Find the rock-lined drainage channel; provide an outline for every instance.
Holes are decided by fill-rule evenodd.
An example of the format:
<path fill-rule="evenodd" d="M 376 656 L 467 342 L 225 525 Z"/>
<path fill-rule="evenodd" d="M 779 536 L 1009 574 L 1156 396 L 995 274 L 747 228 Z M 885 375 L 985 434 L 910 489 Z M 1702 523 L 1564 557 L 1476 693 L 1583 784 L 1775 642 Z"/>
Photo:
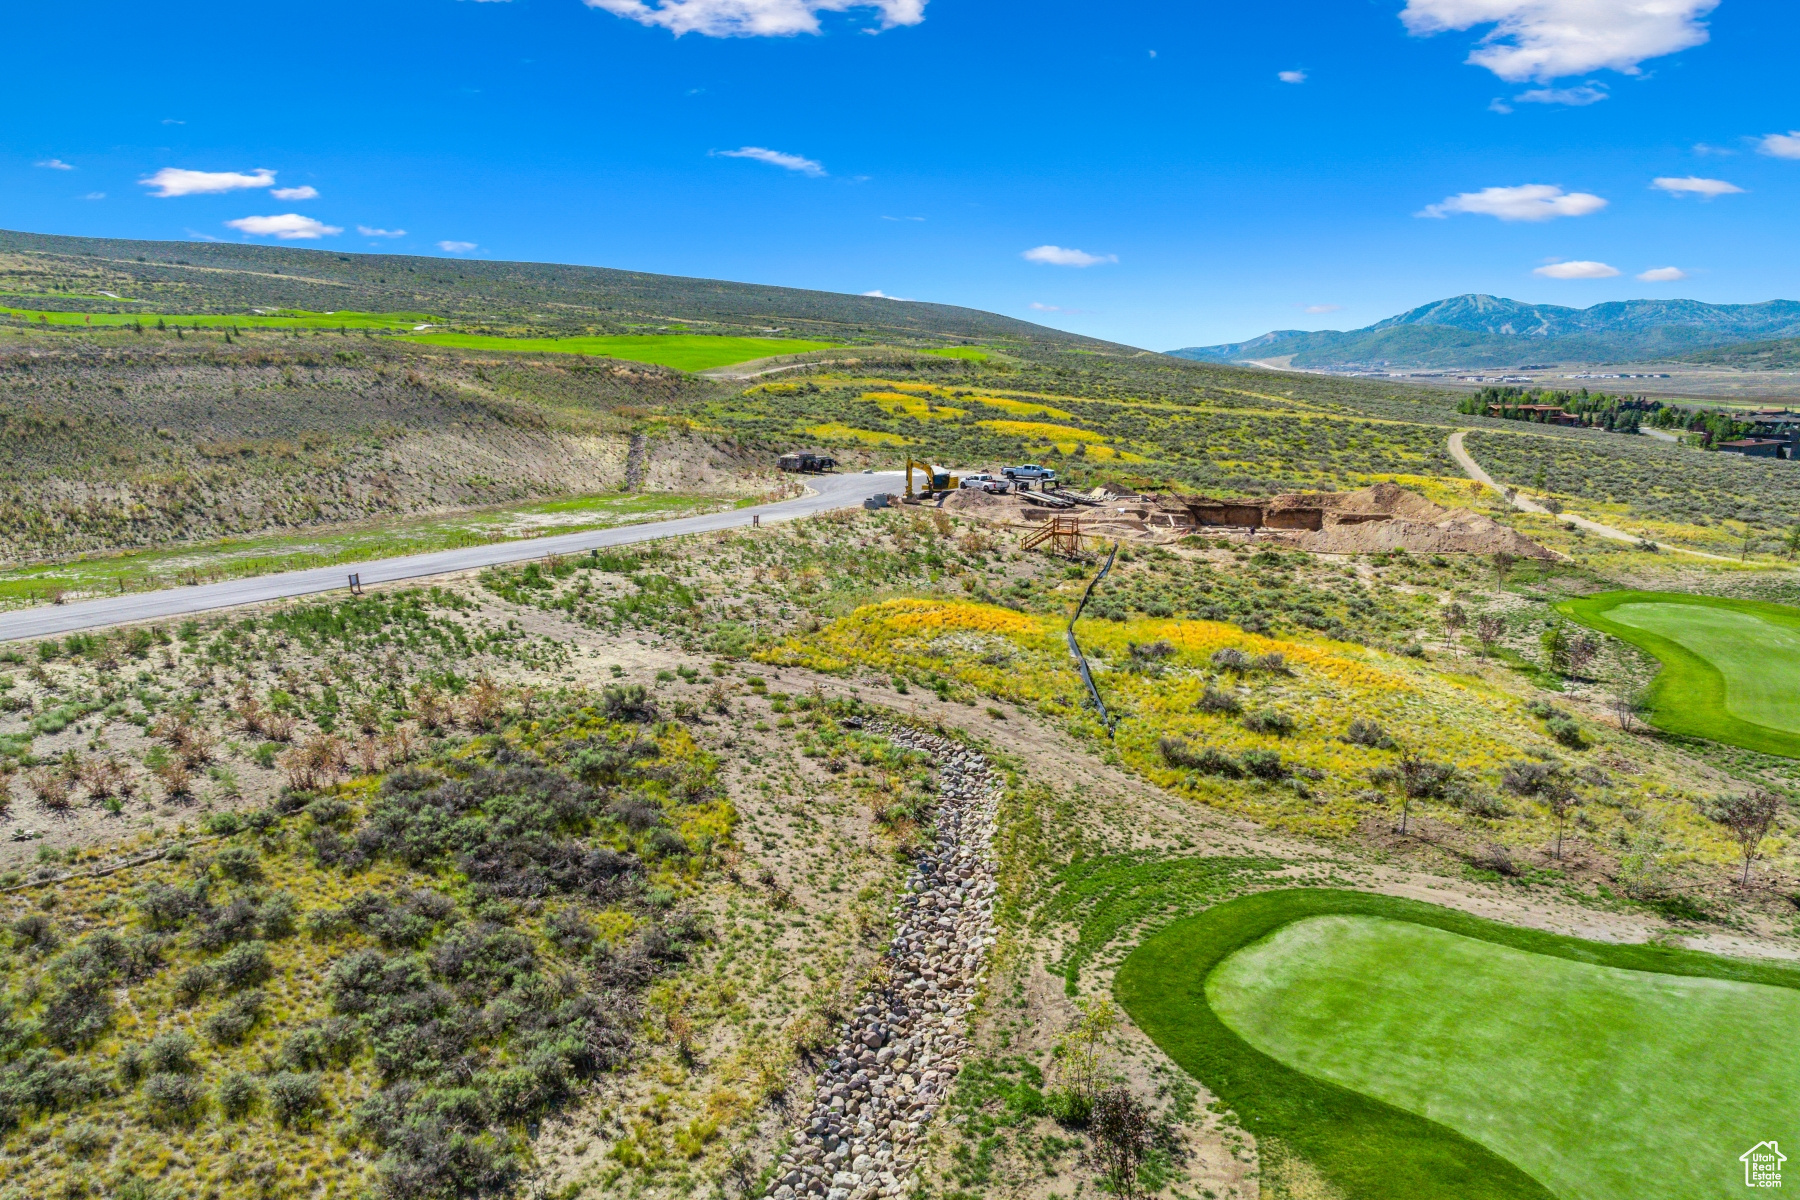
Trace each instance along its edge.
<path fill-rule="evenodd" d="M 938 769 L 940 800 L 936 815 L 937 844 L 921 858 L 894 913 L 895 929 L 886 961 L 890 969 L 885 981 L 864 994 L 816 1082 L 815 1099 L 807 1119 L 792 1131 L 793 1149 L 782 1156 L 766 1193 L 776 1200 L 859 1200 L 907 1194 L 915 1188 L 929 1122 L 943 1103 L 969 1046 L 962 1029 L 993 943 L 994 868 L 991 847 L 1001 783 L 985 757 L 947 738 L 883 721 L 870 721 L 866 727 L 896 744 L 930 754 Z"/>

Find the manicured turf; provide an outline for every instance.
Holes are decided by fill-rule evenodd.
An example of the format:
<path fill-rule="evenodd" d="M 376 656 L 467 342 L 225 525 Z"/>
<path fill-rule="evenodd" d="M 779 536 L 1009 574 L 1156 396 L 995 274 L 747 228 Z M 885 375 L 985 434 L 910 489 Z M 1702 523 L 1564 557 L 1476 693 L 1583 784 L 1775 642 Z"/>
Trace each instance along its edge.
<path fill-rule="evenodd" d="M 1538 1181 L 1541 1159 L 1518 1161 L 1487 1145 L 1532 1077 L 1494 1080 L 1491 1112 L 1471 1118 L 1472 1137 L 1446 1123 L 1290 1065 L 1250 1044 L 1213 1010 L 1206 981 L 1227 958 L 1294 923 L 1331 915 L 1389 919 L 1528 954 L 1529 973 L 1483 970 L 1495 983 L 1463 1019 L 1504 1025 L 1523 1043 L 1507 1055 L 1508 1070 L 1525 1071 L 1535 1048 L 1548 1060 L 1586 1054 L 1579 1064 L 1554 1064 L 1566 1079 L 1585 1069 L 1599 1094 L 1613 1081 L 1636 1087 L 1660 1052 L 1675 1062 L 1672 1075 L 1692 1060 L 1675 1058 L 1696 1039 L 1684 1034 L 1664 1047 L 1662 1026 L 1648 1022 L 1628 1073 L 1608 1060 L 1624 1037 L 1610 1015 L 1598 1025 L 1580 1006 L 1543 1008 L 1543 991 L 1528 976 L 1587 964 L 1574 978 L 1596 980 L 1595 967 L 1647 974 L 1618 994 L 1639 999 L 1719 987 L 1711 979 L 1769 986 L 1720 992 L 1766 997 L 1773 988 L 1800 989 L 1800 970 L 1655 946 L 1600 944 L 1499 924 L 1427 904 L 1358 892 L 1292 888 L 1247 896 L 1170 925 L 1141 944 L 1119 968 L 1114 991 L 1135 1022 L 1184 1068 L 1214 1091 L 1264 1147 L 1265 1157 L 1298 1154 L 1351 1200 L 1499 1200 L 1651 1195 L 1694 1197 L 1725 1193 L 1728 1174 L 1717 1187 L 1658 1192 L 1604 1187 L 1615 1151 L 1605 1144 L 1577 1147 L 1589 1160 L 1568 1162 Z M 1685 1141 L 1689 1134 L 1635 1126 L 1627 1132 L 1643 1181 L 1663 1170 L 1662 1139 L 1681 1140 L 1679 1170 L 1701 1151 Z M 1691 1005 L 1688 1019 L 1708 1029 L 1707 1053 L 1741 1055 L 1743 1048 L 1719 1043 L 1775 1020 L 1743 1017 L 1731 1029 L 1719 1023 L 1716 1003 Z M 1438 1021 L 1427 1005 L 1408 1014 L 1423 1046 L 1410 1052 L 1448 1054 L 1447 1039 L 1478 1037 Z M 1795 1111 L 1796 1090 L 1786 1083 L 1770 1097 L 1709 1096 L 1705 1102 L 1725 1108 L 1754 1101 L 1770 1114 Z M 1747 1128 L 1721 1164 L 1701 1164 L 1707 1170 L 1740 1169 L 1735 1157 L 1760 1139 L 1800 1136 L 1773 1119 L 1769 1129 Z M 1357 983 L 1374 1021 L 1382 966 Z M 1767 1002 L 1793 1028 L 1794 1001 L 1784 996 Z M 1784 1040 L 1748 1047 L 1769 1057 L 1786 1056 Z M 1438 979 L 1455 1005 L 1469 1002 L 1454 980 Z M 1512 1016 L 1515 1000 L 1533 1005 L 1533 1023 Z M 1430 985 L 1431 963 L 1403 965 Z M 1592 1005 L 1592 985 L 1569 998 Z M 1757 1076 L 1745 1080 L 1739 1091 L 1769 1085 Z M 1593 1026 L 1593 1049 L 1587 1052 L 1582 1025 Z M 1663 1108 L 1664 1122 L 1682 1119 L 1682 1112 Z M 1713 1128 L 1702 1115 L 1693 1128 Z M 1588 1181 L 1570 1191 L 1568 1178 Z"/>
<path fill-rule="evenodd" d="M 1502 1155 L 1567 1200 L 1690 1200 L 1743 1186 L 1737 1156 L 1761 1138 L 1800 1133 L 1800 1060 L 1778 1050 L 1800 1026 L 1800 991 L 1754 984 L 1650 974 L 1547 957 L 1403 921 L 1338 915 L 1293 923 L 1225 960 L 1206 981 L 1213 1010 L 1252 1045 L 1286 1064 L 1447 1125 Z"/>
<path fill-rule="evenodd" d="M 1800 609 L 1778 604 L 1674 593 L 1616 591 L 1563 602 L 1558 608 L 1579 622 L 1625 640 L 1656 656 L 1664 666 L 1651 687 L 1652 724 L 1668 732 L 1711 739 L 1770 754 L 1800 758 Z"/>
<path fill-rule="evenodd" d="M 688 334 L 551 338 L 521 338 L 449 333 L 427 333 L 407 336 L 403 339 L 424 344 L 475 350 L 532 353 L 560 353 L 609 357 L 672 367 L 680 370 L 696 371 L 767 357 L 829 348 L 834 343 L 778 338 L 722 337 Z"/>

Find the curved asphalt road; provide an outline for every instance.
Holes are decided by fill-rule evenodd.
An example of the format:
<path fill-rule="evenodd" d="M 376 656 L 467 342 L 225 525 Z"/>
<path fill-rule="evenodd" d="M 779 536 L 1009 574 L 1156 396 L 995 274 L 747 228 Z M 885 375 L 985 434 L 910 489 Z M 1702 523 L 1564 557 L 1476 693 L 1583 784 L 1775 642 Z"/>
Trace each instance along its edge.
<path fill-rule="evenodd" d="M 624 526 L 246 578 L 202 586 L 171 589 L 0 613 L 0 641 L 52 636 L 85 629 L 154 620 L 346 588 L 350 572 L 358 573 L 363 586 L 405 581 L 564 554 L 751 525 L 753 517 L 781 521 L 856 505 L 874 494 L 902 490 L 899 472 L 813 477 L 811 494 L 792 500 L 700 516 Z"/>

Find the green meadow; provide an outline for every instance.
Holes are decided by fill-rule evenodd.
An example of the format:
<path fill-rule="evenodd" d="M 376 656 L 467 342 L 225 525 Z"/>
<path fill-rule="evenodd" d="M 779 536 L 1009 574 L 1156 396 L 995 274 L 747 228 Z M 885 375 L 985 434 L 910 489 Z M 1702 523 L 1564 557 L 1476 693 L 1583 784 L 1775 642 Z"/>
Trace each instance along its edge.
<path fill-rule="evenodd" d="M 1652 724 L 1671 733 L 1710 739 L 1769 754 L 1800 758 L 1800 609 L 1778 604 L 1674 593 L 1616 591 L 1565 601 L 1558 607 L 1576 621 L 1631 643 L 1655 656 L 1663 665 L 1651 688 Z"/>
<path fill-rule="evenodd" d="M 1246 896 L 1167 926 L 1144 941 L 1121 965 L 1113 990 L 1145 1033 L 1235 1112 L 1274 1169 L 1290 1154 L 1306 1161 L 1348 1200 L 1594 1200 L 1627 1196 L 1671 1200 L 1722 1196 L 1743 1184 L 1737 1156 L 1761 1140 L 1800 1137 L 1790 1099 L 1800 1088 L 1800 1068 L 1785 1046 L 1800 1017 L 1800 970 L 1654 945 L 1598 943 L 1509 926 L 1420 902 L 1351 891 L 1289 889 Z"/>
<path fill-rule="evenodd" d="M 524 353 L 553 353 L 607 357 L 670 367 L 686 371 L 698 371 L 766 357 L 830 348 L 835 343 L 797 339 L 713 336 L 688 334 L 654 335 L 582 336 L 559 338 L 521 338 L 459 333 L 423 333 L 406 335 L 403 340 L 429 345 L 467 350 Z"/>

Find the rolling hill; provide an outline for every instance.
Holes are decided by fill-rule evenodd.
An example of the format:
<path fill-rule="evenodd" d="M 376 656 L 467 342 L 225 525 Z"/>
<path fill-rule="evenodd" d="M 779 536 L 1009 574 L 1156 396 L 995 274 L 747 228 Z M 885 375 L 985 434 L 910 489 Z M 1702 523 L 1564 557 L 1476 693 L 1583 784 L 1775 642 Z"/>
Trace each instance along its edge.
<path fill-rule="evenodd" d="M 999 341 L 1065 348 L 1109 349 L 1106 343 L 983 311 L 948 305 L 583 266 L 369 254 L 239 244 L 118 240 L 0 231 L 0 304 L 60 311 L 243 314 L 257 308 L 428 314 L 462 325 L 502 326 L 507 332 L 621 334 L 679 331 L 766 336 L 772 333 L 835 342 L 939 345 Z"/>
<path fill-rule="evenodd" d="M 1488 295 L 1468 294 L 1427 304 L 1360 329 L 1348 331 L 1274 331 L 1248 341 L 1170 351 L 1175 357 L 1214 362 L 1286 359 L 1288 366 L 1323 369 L 1365 366 L 1416 367 L 1508 367 L 1536 361 L 1585 362 L 1633 361 L 1678 356 L 1741 342 L 1800 336 L 1800 302 L 1780 300 L 1741 305 L 1715 305 L 1686 300 L 1640 300 L 1609 302 L 1583 309 L 1526 303 Z"/>

